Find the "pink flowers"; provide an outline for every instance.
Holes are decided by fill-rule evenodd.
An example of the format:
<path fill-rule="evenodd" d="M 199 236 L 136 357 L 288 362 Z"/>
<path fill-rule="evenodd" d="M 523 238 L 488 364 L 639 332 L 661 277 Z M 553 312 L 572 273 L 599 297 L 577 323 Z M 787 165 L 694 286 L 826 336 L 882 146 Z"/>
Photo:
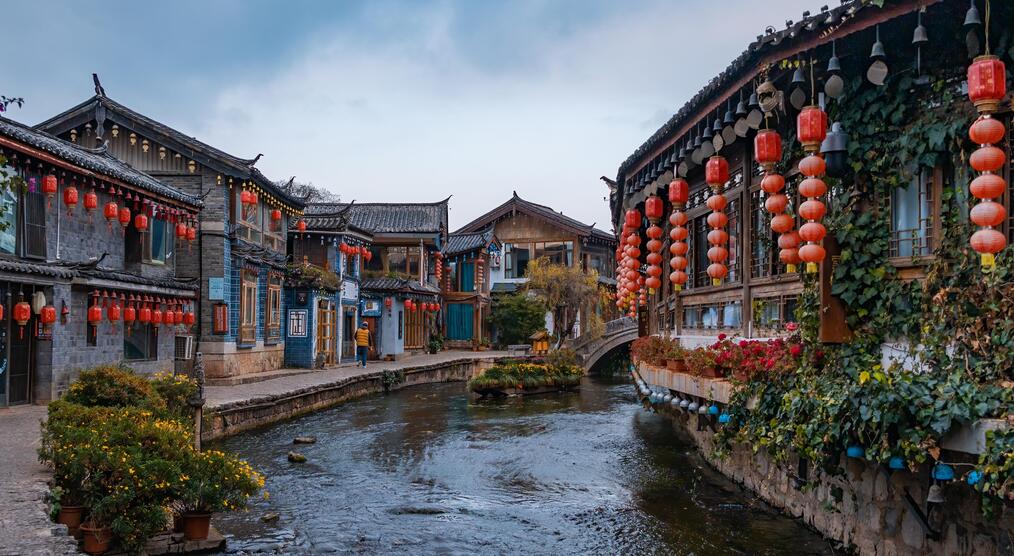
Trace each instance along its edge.
<path fill-rule="evenodd" d="M 790 353 L 793 357 L 798 358 L 802 355 L 802 346 L 799 344 L 794 344 L 789 349 Z"/>
<path fill-rule="evenodd" d="M 790 332 L 795 332 L 798 328 L 798 324 L 794 322 L 789 322 L 785 324 L 785 329 Z"/>
<path fill-rule="evenodd" d="M 724 341 L 727 337 L 727 335 L 723 333 L 722 333 L 718 335 L 717 338 L 720 341 Z"/>

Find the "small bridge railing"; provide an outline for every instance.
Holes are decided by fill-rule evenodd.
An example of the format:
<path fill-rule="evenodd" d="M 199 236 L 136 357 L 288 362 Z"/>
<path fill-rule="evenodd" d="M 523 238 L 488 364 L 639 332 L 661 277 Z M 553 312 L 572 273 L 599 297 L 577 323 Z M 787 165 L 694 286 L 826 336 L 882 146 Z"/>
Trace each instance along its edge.
<path fill-rule="evenodd" d="M 637 327 L 637 321 L 630 317 L 621 317 L 605 323 L 605 328 L 604 332 L 601 336 L 593 337 L 585 335 L 574 339 L 569 342 L 571 348 L 577 351 L 581 351 L 586 348 L 595 343 L 607 340 L 608 338 L 617 334 L 624 333 Z"/>

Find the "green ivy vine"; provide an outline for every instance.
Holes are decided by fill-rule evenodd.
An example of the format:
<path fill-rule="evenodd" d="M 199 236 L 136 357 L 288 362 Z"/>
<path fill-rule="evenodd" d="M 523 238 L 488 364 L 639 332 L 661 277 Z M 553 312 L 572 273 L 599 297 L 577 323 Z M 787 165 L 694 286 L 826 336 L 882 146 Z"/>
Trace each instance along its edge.
<path fill-rule="evenodd" d="M 827 180 L 834 195 L 826 222 L 842 250 L 832 278 L 831 293 L 844 304 L 852 340 L 838 345 L 819 344 L 819 289 L 814 278 L 806 276 L 797 314 L 806 347 L 797 372 L 748 382 L 730 400 L 730 424 L 717 433 L 719 452 L 726 452 L 734 441 L 767 451 L 779 462 L 793 453 L 815 462 L 833 461 L 848 445 L 862 446 L 869 461 L 884 462 L 900 456 L 913 471 L 921 464 L 941 459 L 941 439 L 952 427 L 984 418 L 1008 418 L 1014 403 L 1014 268 L 1009 251 L 999 257 L 996 270 L 985 275 L 967 245 L 969 234 L 966 159 L 972 148 L 965 135 L 975 112 L 960 91 L 962 60 L 938 60 L 930 84 L 918 84 L 910 74 L 901 74 L 882 87 L 873 87 L 857 78 L 848 88 L 843 101 L 830 109 L 831 121 L 839 121 L 851 136 L 849 147 L 850 172 L 840 180 Z M 912 262 L 923 267 L 924 279 L 903 281 L 890 258 L 890 197 L 895 188 L 906 187 L 923 167 L 953 170 L 954 179 L 942 188 L 939 231 L 930 260 Z M 983 495 L 983 511 L 994 514 L 1001 500 L 1014 499 L 1014 433 L 993 433 L 976 469 L 982 476 L 976 487 Z M 885 344 L 895 355 L 883 358 Z"/>

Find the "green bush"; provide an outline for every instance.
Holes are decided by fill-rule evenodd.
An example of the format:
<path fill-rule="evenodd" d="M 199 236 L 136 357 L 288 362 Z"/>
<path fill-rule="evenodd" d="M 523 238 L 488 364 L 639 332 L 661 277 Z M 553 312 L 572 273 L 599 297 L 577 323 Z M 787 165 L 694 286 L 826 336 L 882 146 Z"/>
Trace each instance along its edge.
<path fill-rule="evenodd" d="M 568 387 L 578 385 L 583 375 L 583 371 L 580 366 L 566 364 L 559 362 L 555 364 L 549 363 L 536 363 L 514 360 L 504 360 L 489 368 L 481 375 L 469 381 L 468 386 L 472 391 L 479 392 L 490 390 L 514 388 L 518 389 L 535 388 L 543 386 L 555 386 Z M 561 359 L 567 356 L 561 355 Z"/>
<path fill-rule="evenodd" d="M 163 401 L 168 415 L 179 420 L 189 422 L 194 411 L 189 403 L 191 399 L 197 392 L 199 387 L 196 381 L 184 375 L 161 372 L 155 374 L 149 382 L 155 392 Z"/>
<path fill-rule="evenodd" d="M 531 335 L 545 326 L 545 305 L 537 298 L 521 293 L 495 298 L 491 310 L 490 323 L 496 334 L 498 346 L 503 347 L 508 345 L 527 344 Z"/>
<path fill-rule="evenodd" d="M 156 394 L 151 382 L 128 367 L 117 365 L 103 365 L 81 372 L 75 382 L 71 384 L 63 398 L 65 401 L 89 407 L 147 407 L 153 409 L 163 409 L 166 403 Z"/>

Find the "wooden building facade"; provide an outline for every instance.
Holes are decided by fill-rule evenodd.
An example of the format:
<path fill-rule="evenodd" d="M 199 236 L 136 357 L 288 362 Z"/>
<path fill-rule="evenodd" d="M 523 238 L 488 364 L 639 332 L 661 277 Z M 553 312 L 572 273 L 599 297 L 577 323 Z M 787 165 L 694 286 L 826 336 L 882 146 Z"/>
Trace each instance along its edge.
<path fill-rule="evenodd" d="M 445 303 L 445 315 L 443 333 L 447 346 L 454 348 L 476 349 L 491 340 L 488 322 L 491 307 L 489 263 L 492 257 L 497 256 L 502 252 L 502 248 L 493 231 L 493 227 L 489 226 L 485 230 L 474 233 L 455 232 L 449 235 L 448 242 L 443 254 L 444 271 L 441 282 L 441 288 Z"/>
<path fill-rule="evenodd" d="M 199 281 L 201 299 L 197 349 L 203 353 L 209 384 L 228 384 L 243 380 L 248 375 L 279 369 L 284 361 L 284 337 L 282 333 L 283 292 L 288 255 L 286 251 L 289 217 L 301 215 L 305 201 L 263 175 L 255 166 L 260 155 L 250 160 L 235 157 L 110 99 L 96 79 L 96 95 L 36 126 L 69 142 L 104 145 L 119 160 L 203 200 L 209 210 L 201 212 L 193 256 L 181 260 L 177 266 L 179 276 Z"/>

